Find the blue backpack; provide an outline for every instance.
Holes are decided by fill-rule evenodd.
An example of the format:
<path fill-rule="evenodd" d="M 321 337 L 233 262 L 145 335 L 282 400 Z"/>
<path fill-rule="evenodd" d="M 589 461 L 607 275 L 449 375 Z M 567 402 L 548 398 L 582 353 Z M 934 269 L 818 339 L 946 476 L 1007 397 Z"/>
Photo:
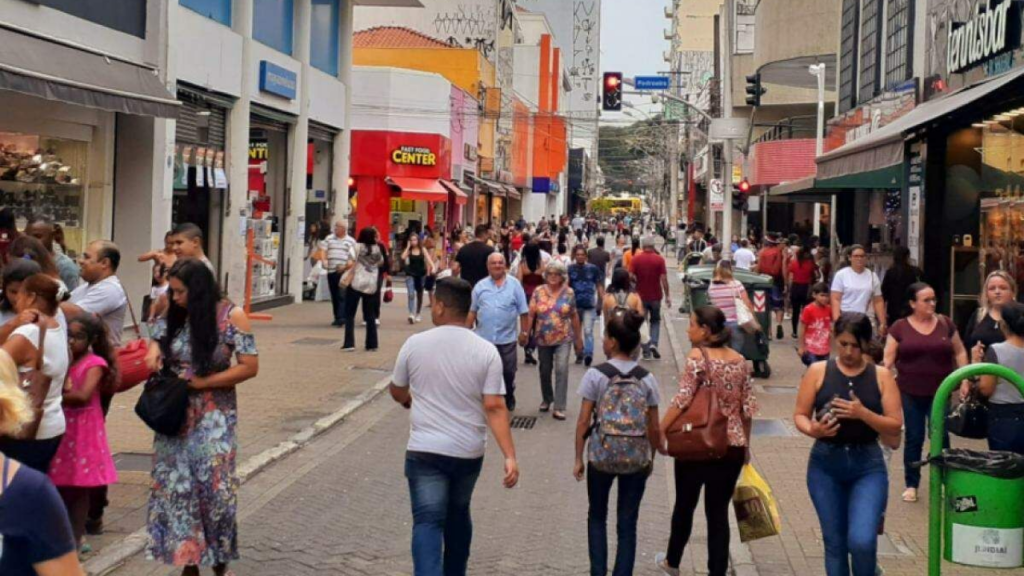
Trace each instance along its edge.
<path fill-rule="evenodd" d="M 648 421 L 647 412 L 648 408 L 646 386 L 642 381 L 650 373 L 639 365 L 625 375 L 608 362 L 594 368 L 609 378 L 608 384 L 595 406 L 594 420 L 588 444 L 588 460 L 595 469 L 609 474 L 631 474 L 650 469 L 652 462 L 651 446 L 647 435 Z"/>

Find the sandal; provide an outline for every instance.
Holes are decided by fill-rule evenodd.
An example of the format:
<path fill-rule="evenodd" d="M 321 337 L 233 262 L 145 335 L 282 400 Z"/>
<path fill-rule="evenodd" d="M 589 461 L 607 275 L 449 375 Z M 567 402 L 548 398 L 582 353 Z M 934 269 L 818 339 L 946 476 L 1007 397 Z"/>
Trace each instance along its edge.
<path fill-rule="evenodd" d="M 546 402 L 542 402 L 539 407 L 539 412 L 548 412 L 550 408 L 550 404 Z"/>
<path fill-rule="evenodd" d="M 566 416 L 564 412 L 562 411 L 557 410 L 553 411 L 552 416 L 554 419 L 562 421 L 566 420 Z"/>
<path fill-rule="evenodd" d="M 912 503 L 918 502 L 918 494 L 916 488 L 907 488 L 902 494 L 902 498 L 903 502 Z"/>

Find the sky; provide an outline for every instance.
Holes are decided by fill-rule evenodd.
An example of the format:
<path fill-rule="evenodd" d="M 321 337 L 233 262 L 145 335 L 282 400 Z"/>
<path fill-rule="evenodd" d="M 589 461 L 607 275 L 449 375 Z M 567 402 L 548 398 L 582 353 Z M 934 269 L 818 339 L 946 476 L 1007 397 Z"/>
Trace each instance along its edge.
<path fill-rule="evenodd" d="M 627 77 L 639 75 L 655 75 L 668 70 L 668 65 L 663 59 L 663 52 L 670 49 L 670 41 L 664 39 L 664 30 L 671 28 L 671 21 L 664 16 L 665 7 L 670 4 L 669 0 L 602 0 L 601 29 L 601 72 L 620 71 Z M 626 97 L 643 111 L 650 113 L 657 111 L 660 107 L 650 104 L 650 97 Z M 633 121 L 627 115 L 603 112 L 601 122 L 618 124 Z M 633 113 L 640 117 L 644 115 Z"/>

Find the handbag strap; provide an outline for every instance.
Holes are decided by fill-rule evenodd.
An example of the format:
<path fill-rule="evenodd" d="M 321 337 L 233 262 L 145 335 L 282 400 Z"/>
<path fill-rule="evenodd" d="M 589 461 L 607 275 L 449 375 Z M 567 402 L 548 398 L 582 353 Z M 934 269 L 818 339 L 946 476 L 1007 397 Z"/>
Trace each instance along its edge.
<path fill-rule="evenodd" d="M 699 350 L 703 358 L 704 364 L 704 369 L 702 372 L 703 375 L 698 388 L 702 386 L 710 386 L 710 376 L 711 368 L 709 356 L 705 347 L 699 347 Z"/>
<path fill-rule="evenodd" d="M 131 316 L 133 328 L 136 332 L 139 339 L 141 339 L 142 335 L 140 327 L 135 315 L 131 300 L 126 290 L 118 278 L 118 283 L 126 299 L 127 306 Z"/>
<path fill-rule="evenodd" d="M 37 357 L 35 363 L 34 370 L 42 372 L 43 363 L 45 338 L 47 330 L 41 315 L 37 323 L 36 323 L 40 331 L 38 343 Z"/>

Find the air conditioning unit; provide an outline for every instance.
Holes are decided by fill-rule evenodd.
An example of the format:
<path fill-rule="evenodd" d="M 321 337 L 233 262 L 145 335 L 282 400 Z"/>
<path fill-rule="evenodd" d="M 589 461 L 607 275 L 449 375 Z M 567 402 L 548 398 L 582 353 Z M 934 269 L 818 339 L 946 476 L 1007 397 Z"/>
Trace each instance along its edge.
<path fill-rule="evenodd" d="M 663 51 L 663 60 L 667 63 L 671 64 L 673 60 L 672 59 L 671 53 L 669 51 L 665 51 L 664 53 Z"/>
<path fill-rule="evenodd" d="M 664 12 L 665 18 L 670 20 L 674 19 L 674 6 L 667 6 L 664 8 Z"/>
<path fill-rule="evenodd" d="M 674 39 L 674 33 L 671 29 L 667 29 L 665 30 L 664 31 L 664 39 L 670 41 Z"/>

